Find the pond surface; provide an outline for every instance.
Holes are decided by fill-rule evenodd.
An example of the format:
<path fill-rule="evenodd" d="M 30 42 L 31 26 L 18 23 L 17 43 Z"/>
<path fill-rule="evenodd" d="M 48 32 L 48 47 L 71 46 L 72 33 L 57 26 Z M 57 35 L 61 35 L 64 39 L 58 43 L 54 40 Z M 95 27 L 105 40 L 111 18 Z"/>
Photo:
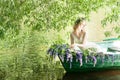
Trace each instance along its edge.
<path fill-rule="evenodd" d="M 111 70 L 98 72 L 94 72 L 82 73 L 67 73 L 63 70 L 65 69 L 59 68 L 61 69 L 58 69 L 54 71 L 46 72 L 42 72 L 40 76 L 39 75 L 40 80 L 120 80 L 120 70 Z"/>

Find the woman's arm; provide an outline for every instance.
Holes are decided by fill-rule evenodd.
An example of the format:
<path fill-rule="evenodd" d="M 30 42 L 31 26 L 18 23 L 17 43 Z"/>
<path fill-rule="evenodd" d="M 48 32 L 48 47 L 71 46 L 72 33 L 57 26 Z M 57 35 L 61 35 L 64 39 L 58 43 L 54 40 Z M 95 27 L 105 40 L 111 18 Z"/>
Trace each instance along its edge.
<path fill-rule="evenodd" d="M 71 46 L 70 44 L 71 49 L 72 48 L 74 47 L 74 39 L 72 35 L 72 32 L 70 35 Z"/>
<path fill-rule="evenodd" d="M 82 44 L 86 44 L 86 32 L 83 32 Z"/>

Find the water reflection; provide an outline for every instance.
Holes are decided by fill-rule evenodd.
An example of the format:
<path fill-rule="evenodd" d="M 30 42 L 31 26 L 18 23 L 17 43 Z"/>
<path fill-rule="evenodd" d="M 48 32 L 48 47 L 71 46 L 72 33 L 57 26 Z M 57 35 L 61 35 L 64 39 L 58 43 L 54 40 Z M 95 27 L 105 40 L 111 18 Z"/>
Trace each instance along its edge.
<path fill-rule="evenodd" d="M 63 76 L 62 80 L 120 80 L 120 70 L 111 70 L 107 71 L 96 72 L 82 73 L 67 73 Z"/>
<path fill-rule="evenodd" d="M 53 71 L 48 71 L 39 73 L 41 74 L 35 75 L 37 76 L 33 79 L 36 80 L 120 80 L 120 70 L 112 70 L 106 71 L 96 72 L 82 73 L 65 73 L 64 69 L 62 68 L 63 69 L 60 68 Z"/>
<path fill-rule="evenodd" d="M 35 77 L 39 77 L 35 79 L 38 80 L 62 80 L 63 77 L 65 73 L 63 72 L 65 72 L 63 68 L 58 68 L 58 69 L 51 71 L 47 70 L 46 72 L 42 72 L 38 75 Z"/>

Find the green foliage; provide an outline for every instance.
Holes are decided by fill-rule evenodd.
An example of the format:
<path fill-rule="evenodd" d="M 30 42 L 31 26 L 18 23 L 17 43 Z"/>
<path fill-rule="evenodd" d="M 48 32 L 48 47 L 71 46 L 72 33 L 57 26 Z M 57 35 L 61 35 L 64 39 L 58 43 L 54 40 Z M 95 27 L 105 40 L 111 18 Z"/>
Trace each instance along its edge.
<path fill-rule="evenodd" d="M 73 24 L 73 20 L 74 22 L 78 16 L 83 16 L 89 19 L 89 15 L 92 11 L 96 11 L 96 13 L 99 8 L 105 8 L 107 4 L 108 9 L 109 8 L 110 8 L 110 12 L 106 13 L 106 17 L 105 18 L 102 22 L 103 25 L 107 25 L 110 22 L 115 22 L 119 19 L 120 9 L 120 4 L 119 0 L 1 0 L 0 3 L 0 51 L 4 50 L 6 54 L 0 54 L 0 79 L 3 80 L 31 80 L 35 79 L 36 74 L 37 75 L 41 75 L 38 73 L 42 70 L 54 69 L 56 67 L 55 66 L 52 62 L 51 58 L 45 56 L 46 51 L 51 44 L 61 44 L 65 42 L 65 40 L 59 34 L 53 33 L 55 37 L 51 37 L 51 34 L 47 35 L 47 32 L 54 30 L 61 31 L 59 30 L 64 29 L 69 25 Z M 119 33 L 119 24 L 112 29 L 117 33 Z M 14 53 L 14 51 L 17 51 L 15 55 L 10 53 Z M 107 31 L 106 36 L 110 35 Z M 61 51 L 64 53 L 65 50 Z M 44 54 L 44 59 L 43 57 Z"/>
<path fill-rule="evenodd" d="M 39 79 L 37 75 L 41 75 L 41 72 L 45 72 L 48 71 L 46 72 L 56 69 L 58 66 L 58 64 L 53 63 L 51 59 L 49 58 L 51 57 L 42 57 L 37 53 L 23 53 L 25 54 L 21 53 L 9 54 L 6 53 L 6 55 L 4 54 L 0 56 L 0 79 L 3 80 L 34 80 L 32 79 L 37 80 Z"/>
<path fill-rule="evenodd" d="M 6 43 L 6 46 L 4 46 L 4 49 L 8 48 L 7 50 L 10 50 L 8 51 L 9 52 L 5 51 L 5 53 L 0 53 L 0 71 L 1 69 L 0 75 L 0 79 L 7 80 L 36 80 L 40 79 L 39 76 L 40 74 L 41 76 L 41 72 L 44 72 L 53 70 L 59 67 L 60 66 L 60 62 L 59 64 L 55 64 L 51 58 L 47 56 L 46 55 L 46 48 L 45 48 L 41 50 L 41 46 L 44 45 L 44 46 L 47 45 L 44 40 L 41 39 L 41 35 L 34 31 L 31 31 L 30 28 L 25 28 L 25 30 L 22 30 L 21 34 L 17 36 L 14 36 L 9 34 L 5 35 L 9 37 L 4 39 L 4 43 Z M 43 41 L 42 43 L 40 42 Z"/>
<path fill-rule="evenodd" d="M 93 47 L 83 50 L 84 56 L 93 55 L 93 56 L 97 55 L 96 51 L 97 53 L 97 48 L 91 48 Z M 92 53 L 92 54 L 91 55 L 91 53 Z"/>
<path fill-rule="evenodd" d="M 107 2 L 106 12 L 106 16 L 101 22 L 104 28 L 107 24 L 115 23 L 114 24 L 116 25 L 112 26 L 114 27 L 113 31 L 113 32 L 111 31 L 105 32 L 105 36 L 107 37 L 113 35 L 111 34 L 114 32 L 117 33 L 119 33 L 119 29 L 120 23 L 119 25 L 120 14 L 119 16 L 120 12 L 120 1 L 118 0 L 109 0 L 108 4 Z M 109 32 L 110 32 L 111 32 L 110 34 Z"/>
<path fill-rule="evenodd" d="M 70 48 L 68 44 L 54 44 L 49 47 L 51 48 L 49 48 L 47 53 L 52 56 L 61 55 L 65 55 L 67 50 Z"/>
<path fill-rule="evenodd" d="M 64 41 L 60 35 L 58 35 L 57 38 L 53 43 L 56 44 L 64 44 L 65 41 Z"/>
<path fill-rule="evenodd" d="M 118 37 L 120 40 L 120 35 Z"/>
<path fill-rule="evenodd" d="M 120 33 L 120 27 L 118 26 L 114 27 L 115 34 L 116 33 Z"/>
<path fill-rule="evenodd" d="M 81 14 L 86 17 L 89 18 L 89 16 L 90 12 L 95 11 L 106 4 L 109 1 L 101 0 L 91 0 L 93 1 L 85 0 L 68 0 L 70 1 L 64 0 L 58 0 L 60 1 L 52 0 L 46 0 L 48 1 L 40 0 L 30 0 L 32 1 L 26 0 L 19 1 L 13 0 L 1 0 L 0 3 L 1 7 L 1 11 L 0 16 L 1 14 L 0 21 L 0 26 L 3 28 L 0 30 L 4 30 L 3 34 L 9 29 L 15 30 L 14 31 L 14 33 L 18 34 L 20 30 L 24 28 L 25 27 L 30 27 L 34 30 L 43 30 L 45 31 L 51 29 L 55 29 L 59 30 L 65 27 L 69 24 L 73 23 L 74 20 Z"/>
<path fill-rule="evenodd" d="M 111 31 L 107 31 L 104 33 L 106 37 L 110 37 L 112 32 Z"/>
<path fill-rule="evenodd" d="M 119 19 L 119 11 L 120 13 L 119 4 L 119 0 L 79 0 L 68 0 L 70 1 L 64 0 L 39 0 L 30 0 L 32 1 L 26 0 L 17 1 L 15 0 L 1 0 L 0 3 L 0 38 L 6 40 L 2 42 L 10 45 L 8 47 L 12 48 L 15 47 L 24 47 L 27 40 L 25 40 L 29 37 L 29 33 L 33 31 L 40 31 L 40 33 L 43 32 L 49 31 L 53 29 L 59 31 L 62 29 L 63 29 L 69 25 L 73 24 L 73 20 L 74 22 L 78 16 L 83 16 L 89 19 L 89 15 L 92 11 L 96 11 L 100 8 L 106 7 L 106 6 L 111 9 L 109 13 L 105 13 L 107 14 L 106 18 L 102 21 L 102 24 L 105 25 L 109 22 L 116 21 Z M 65 41 L 59 38 L 55 41 L 52 42 L 58 43 L 62 43 Z M 46 41 L 45 43 L 47 44 L 50 42 L 47 42 L 44 38 L 43 42 Z M 117 32 L 119 32 L 117 28 L 113 29 Z M 41 35 L 41 39 L 43 38 Z M 118 26 L 119 28 L 119 25 Z M 59 39 L 61 40 L 58 40 Z"/>

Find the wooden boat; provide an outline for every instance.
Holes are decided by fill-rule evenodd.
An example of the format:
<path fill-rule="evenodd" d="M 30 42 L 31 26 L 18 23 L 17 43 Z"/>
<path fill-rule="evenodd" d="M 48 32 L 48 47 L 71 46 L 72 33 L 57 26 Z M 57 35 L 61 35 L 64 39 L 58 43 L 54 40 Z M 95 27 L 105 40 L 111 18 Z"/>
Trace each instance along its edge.
<path fill-rule="evenodd" d="M 107 70 L 114 69 L 112 70 L 116 69 L 120 69 L 120 47 L 113 46 L 114 42 L 115 43 L 119 46 L 120 44 L 118 44 L 119 42 L 117 43 L 118 40 L 107 40 L 102 42 L 96 43 L 104 49 L 102 50 L 106 49 L 108 50 L 104 53 L 103 51 L 103 53 L 99 53 L 96 55 L 94 55 L 95 59 L 94 59 L 92 55 L 88 55 L 86 56 L 82 55 L 81 62 L 78 58 L 78 60 L 76 59 L 76 55 L 72 55 L 72 56 L 71 60 L 70 58 L 66 59 L 65 56 L 58 55 L 59 58 L 64 68 L 67 72 L 85 72 L 98 71 Z"/>

